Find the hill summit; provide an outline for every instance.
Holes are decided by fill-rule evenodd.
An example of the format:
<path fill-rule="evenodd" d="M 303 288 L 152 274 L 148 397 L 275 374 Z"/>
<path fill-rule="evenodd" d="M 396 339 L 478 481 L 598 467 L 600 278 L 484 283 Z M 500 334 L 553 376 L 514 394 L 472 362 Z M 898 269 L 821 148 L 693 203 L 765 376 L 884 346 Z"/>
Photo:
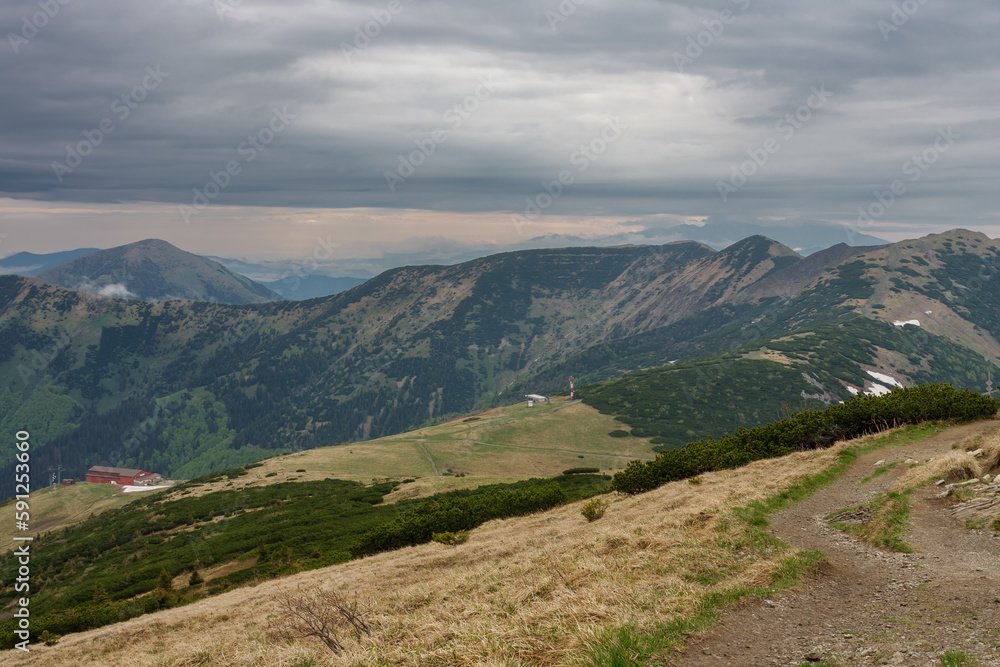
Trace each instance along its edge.
<path fill-rule="evenodd" d="M 91 253 L 64 263 L 37 274 L 37 279 L 60 286 L 103 295 L 143 300 L 188 299 L 220 303 L 243 304 L 261 303 L 281 299 L 278 294 L 244 276 L 234 273 L 217 262 L 182 250 L 165 241 L 157 239 L 147 239 L 142 241 Z"/>

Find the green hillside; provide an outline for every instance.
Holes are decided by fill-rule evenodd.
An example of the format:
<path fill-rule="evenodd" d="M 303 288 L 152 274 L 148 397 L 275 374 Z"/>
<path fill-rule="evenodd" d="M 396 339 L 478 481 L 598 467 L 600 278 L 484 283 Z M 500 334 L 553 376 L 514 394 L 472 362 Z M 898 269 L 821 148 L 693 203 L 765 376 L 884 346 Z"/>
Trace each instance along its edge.
<path fill-rule="evenodd" d="M 665 404 L 650 406 L 640 427 L 669 447 L 740 423 L 761 424 L 790 408 L 845 399 L 848 385 L 862 391 L 868 370 L 893 377 L 903 384 L 943 381 L 981 391 L 990 368 L 1000 362 L 1000 294 L 990 288 L 1000 262 L 998 243 L 980 234 L 959 230 L 878 248 L 834 248 L 806 259 L 763 237 L 752 237 L 719 252 L 690 241 L 658 247 L 580 248 L 505 253 L 449 267 L 429 266 L 396 268 L 333 298 L 241 306 L 180 301 L 141 303 L 84 295 L 23 278 L 0 276 L 0 419 L 6 428 L 33 430 L 33 471 L 60 464 L 77 478 L 92 464 L 134 465 L 172 476 L 195 476 L 284 452 L 381 437 L 516 400 L 525 393 L 565 391 L 568 375 L 590 384 L 674 362 L 659 384 L 639 374 L 629 381 L 650 383 Z M 0 492 L 10 495 L 10 475 L 0 475 Z M 10 466 L 9 444 L 0 459 Z M 893 326 L 915 319 L 920 326 Z"/>
<path fill-rule="evenodd" d="M 613 484 L 609 475 L 565 474 L 504 484 L 489 484 L 418 498 L 388 497 L 415 479 L 372 480 L 370 484 L 329 478 L 304 479 L 272 469 L 253 483 L 242 483 L 268 464 L 256 463 L 190 481 L 165 491 L 152 492 L 74 524 L 39 535 L 32 544 L 32 634 L 63 635 L 186 604 L 246 584 L 344 562 L 362 556 L 434 540 L 446 543 L 463 539 L 460 533 L 490 520 L 538 512 L 609 491 Z M 857 398 L 823 411 L 801 413 L 759 429 L 738 429 L 732 435 L 661 453 L 655 460 L 635 461 L 614 476 L 614 488 L 629 493 L 647 490 L 669 480 L 717 469 L 740 466 L 750 461 L 830 445 L 838 438 L 853 437 L 892 425 L 953 418 L 963 420 L 993 416 L 1000 402 L 969 392 L 940 385 L 897 390 L 887 396 Z M 512 442 L 532 440 L 561 421 L 579 421 L 554 408 L 523 412 L 505 420 L 498 415 L 486 430 Z M 607 423 L 597 419 L 591 429 L 562 437 L 565 444 L 603 439 Z M 19 563 L 12 550 L 0 557 L 0 579 L 10 582 Z M 0 591 L 0 606 L 10 606 L 19 595 L 10 584 Z M 423 433 L 426 438 L 449 435 L 447 424 Z M 0 624 L 11 630 L 14 618 Z"/>
<path fill-rule="evenodd" d="M 347 292 L 324 299 L 243 306 L 172 301 L 140 303 L 91 296 L 16 277 L 0 277 L 0 390 L 14 411 L 32 405 L 18 429 L 43 421 L 53 426 L 33 439 L 35 470 L 60 464 L 79 477 L 90 464 L 153 466 L 168 476 L 195 475 L 272 454 L 381 436 L 509 400 L 503 389 L 536 366 L 605 340 L 662 325 L 710 307 L 796 259 L 794 252 L 760 237 L 721 253 L 692 242 L 656 247 L 529 251 L 493 256 L 451 267 L 408 267 L 389 271 Z M 690 289 L 690 276 L 701 275 L 697 289 Z"/>
<path fill-rule="evenodd" d="M 947 383 L 966 388 L 985 388 L 989 373 L 997 374 L 997 367 L 972 350 L 912 325 L 904 328 L 851 314 L 830 324 L 798 330 L 779 338 L 742 346 L 728 352 L 633 373 L 605 383 L 581 389 L 586 403 L 630 425 L 632 435 L 647 437 L 662 450 L 679 447 L 692 440 L 710 436 L 718 437 L 738 426 L 754 427 L 779 419 L 793 411 L 821 408 L 851 398 L 850 386 L 861 392 L 875 380 L 863 368 L 875 369 L 885 363 L 889 374 L 915 384 Z"/>

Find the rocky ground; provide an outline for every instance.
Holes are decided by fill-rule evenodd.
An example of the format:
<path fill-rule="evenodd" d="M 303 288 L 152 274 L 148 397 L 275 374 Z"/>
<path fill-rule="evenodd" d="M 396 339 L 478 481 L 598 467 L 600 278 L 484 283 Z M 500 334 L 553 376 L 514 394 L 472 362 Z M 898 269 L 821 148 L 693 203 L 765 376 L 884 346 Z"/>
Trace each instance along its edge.
<path fill-rule="evenodd" d="M 738 665 L 747 667 L 817 665 L 902 665 L 907 666 L 956 665 L 1000 666 L 1000 541 L 989 528 L 968 529 L 963 518 L 948 511 L 956 500 L 941 497 L 943 486 L 928 485 L 913 493 L 909 530 L 903 539 L 915 550 L 912 554 L 893 553 L 868 546 L 825 523 L 822 518 L 840 509 L 864 503 L 906 471 L 907 458 L 922 462 L 950 451 L 954 443 L 996 425 L 978 423 L 952 429 L 920 443 L 878 451 L 858 459 L 837 482 L 772 519 L 773 531 L 784 542 L 799 548 L 822 551 L 829 559 L 818 576 L 797 589 L 747 604 L 724 615 L 713 631 L 690 643 L 688 650 L 675 661 L 678 666 Z M 861 484 L 880 460 L 899 463 L 890 473 Z M 959 652 L 979 662 L 941 662 L 946 652 Z"/>

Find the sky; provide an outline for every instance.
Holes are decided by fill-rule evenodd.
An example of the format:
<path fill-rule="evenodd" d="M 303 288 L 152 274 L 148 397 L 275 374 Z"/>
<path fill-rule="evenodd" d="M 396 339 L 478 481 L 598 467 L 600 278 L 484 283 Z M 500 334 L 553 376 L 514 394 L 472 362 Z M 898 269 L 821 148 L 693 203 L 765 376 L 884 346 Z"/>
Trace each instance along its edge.
<path fill-rule="evenodd" d="M 1000 238 L 1000 48 L 1000 5 L 993 0 L 730 0 L 663 2 L 652 0 L 368 0 L 164 0 L 152 4 L 104 0 L 11 0 L 0 5 L 0 90 L 0 255 L 119 245 L 154 236 L 201 254 L 246 258 L 294 258 L 326 253 L 347 258 L 477 247 L 501 249 L 548 234 L 598 239 L 677 225 L 722 221 L 785 226 L 830 225 L 895 241 L 963 226 Z"/>

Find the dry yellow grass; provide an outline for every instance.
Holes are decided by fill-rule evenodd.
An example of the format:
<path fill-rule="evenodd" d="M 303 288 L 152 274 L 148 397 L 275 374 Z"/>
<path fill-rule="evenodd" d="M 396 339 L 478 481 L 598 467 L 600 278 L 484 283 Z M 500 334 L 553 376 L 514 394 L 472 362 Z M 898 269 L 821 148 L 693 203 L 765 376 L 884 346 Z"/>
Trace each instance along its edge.
<path fill-rule="evenodd" d="M 71 486 L 56 486 L 33 490 L 30 496 L 31 534 L 39 534 L 55 530 L 80 522 L 93 514 L 98 514 L 108 509 L 120 507 L 136 498 L 140 494 L 123 494 L 117 486 L 105 484 L 90 484 L 81 482 Z M 14 545 L 13 539 L 15 533 L 13 520 L 0 524 L 0 542 L 6 550 L 8 545 Z M 0 515 L 13 517 L 13 505 L 16 501 L 12 500 L 0 505 Z M 24 535 L 18 531 L 16 535 Z"/>
<path fill-rule="evenodd" d="M 913 466 L 894 481 L 889 490 L 896 492 L 902 492 L 933 479 L 946 478 L 952 471 L 965 470 L 970 477 L 980 477 L 986 472 L 996 467 L 1000 454 L 1000 435 L 995 428 L 965 439 L 955 444 L 952 450 L 943 455 L 937 456 L 922 465 Z M 982 457 L 972 457 L 969 452 L 981 448 L 985 451 Z"/>
<path fill-rule="evenodd" d="M 736 470 L 703 475 L 700 486 L 680 481 L 636 497 L 615 496 L 604 518 L 589 524 L 580 514 L 581 502 L 533 516 L 491 522 L 473 531 L 467 543 L 453 547 L 430 543 L 281 579 L 108 627 L 63 638 L 56 647 L 33 646 L 31 655 L 7 651 L 2 662 L 12 665 L 248 666 L 287 667 L 313 665 L 570 665 L 586 650 L 587 642 L 609 628 L 631 623 L 641 630 L 689 613 L 704 594 L 739 584 L 766 585 L 785 553 L 761 551 L 746 558 L 727 546 L 724 525 L 734 507 L 766 497 L 834 464 L 842 444 L 827 450 L 799 453 Z M 297 590 L 335 590 L 358 596 L 373 606 L 373 636 L 359 644 L 348 638 L 346 654 L 334 657 L 319 641 L 274 642 L 266 635 L 267 624 L 277 616 L 276 594 Z"/>

